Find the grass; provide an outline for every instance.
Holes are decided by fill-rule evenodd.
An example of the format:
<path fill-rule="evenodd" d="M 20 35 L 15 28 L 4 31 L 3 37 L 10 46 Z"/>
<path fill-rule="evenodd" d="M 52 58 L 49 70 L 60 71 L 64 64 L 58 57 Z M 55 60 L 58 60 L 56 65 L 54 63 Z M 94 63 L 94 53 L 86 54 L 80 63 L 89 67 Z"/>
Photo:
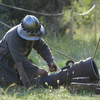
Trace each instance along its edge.
<path fill-rule="evenodd" d="M 0 88 L 0 100 L 85 100 L 83 99 L 90 100 L 99 100 L 100 98 L 100 96 L 95 94 L 95 93 L 92 92 L 82 91 L 80 93 L 74 92 L 76 93 L 70 93 L 67 89 L 62 87 L 62 86 L 58 89 L 52 89 L 48 88 L 46 90 L 45 88 L 33 89 L 29 90 L 29 91 L 23 87 L 17 86 L 13 86 L 15 87 L 10 87 L 7 92 L 4 92 L 5 89 L 4 88 Z"/>
<path fill-rule="evenodd" d="M 90 100 L 99 100 L 100 98 L 100 96 L 95 94 L 95 92 L 90 92 L 83 90 L 79 92 L 76 92 L 72 93 L 67 90 L 67 86 L 65 89 L 63 86 L 61 86 L 57 89 L 49 88 L 42 88 L 34 89 L 34 88 L 29 90 L 24 88 L 23 86 L 12 86 L 7 88 L 5 87 L 0 87 L 0 100 L 85 100 L 83 99 Z M 96 39 L 98 40 L 95 40 L 93 35 L 92 33 L 90 37 L 90 34 L 78 34 L 78 33 L 74 35 L 73 40 L 70 40 L 67 35 L 60 37 L 62 36 L 57 36 L 54 34 L 55 35 L 51 37 L 49 34 L 45 35 L 43 38 L 45 41 L 50 47 L 55 49 L 77 60 L 77 61 L 85 59 L 89 57 L 93 57 L 96 47 L 97 43 L 99 38 Z M 46 69 L 48 72 L 48 67 L 45 61 L 33 50 L 30 55 L 29 58 L 32 58 L 35 65 L 36 64 L 38 67 Z M 62 55 L 52 50 L 51 50 L 54 56 L 54 60 L 56 63 L 58 67 L 58 72 L 61 68 L 61 67 L 65 66 L 67 60 L 68 62 L 69 58 L 65 57 Z M 97 65 L 98 69 L 100 69 L 100 46 L 99 46 L 96 54 L 94 59 Z M 97 34 L 98 36 L 99 37 L 99 34 Z M 51 74 L 50 71 L 49 74 Z"/>

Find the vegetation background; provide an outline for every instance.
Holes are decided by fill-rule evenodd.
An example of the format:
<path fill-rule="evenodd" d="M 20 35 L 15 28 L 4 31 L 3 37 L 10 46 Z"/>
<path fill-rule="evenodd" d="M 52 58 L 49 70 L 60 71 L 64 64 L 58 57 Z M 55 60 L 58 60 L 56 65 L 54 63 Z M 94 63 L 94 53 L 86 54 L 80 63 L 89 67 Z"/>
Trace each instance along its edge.
<path fill-rule="evenodd" d="M 22 0 L 0 0 L 0 40 L 9 29 L 8 25 L 9 26 L 12 27 L 20 23 L 20 22 L 25 15 L 30 14 L 34 15 L 38 18 L 45 28 L 45 34 L 43 38 L 49 46 L 50 47 L 55 49 L 77 60 L 78 61 L 83 60 L 89 57 L 93 57 L 94 55 L 95 50 L 100 37 L 100 32 L 99 34 L 100 28 L 100 15 L 100 1 L 98 0 L 28 0 L 30 1 Z M 15 85 L 10 87 L 4 88 L 6 87 L 0 87 L 0 100 L 29 100 L 45 100 L 43 99 L 50 100 L 75 100 L 73 99 L 80 100 L 85 100 L 83 99 L 92 100 L 99 100 L 100 96 L 97 95 L 93 92 L 83 91 L 71 93 L 65 88 L 61 86 L 57 89 L 48 88 L 48 89 L 41 88 L 39 89 L 28 89 L 28 90 L 21 86 L 15 86 Z M 34 63 L 35 64 L 41 68 L 45 68 L 48 72 L 48 68 L 46 62 L 33 50 L 28 58 L 32 58 Z M 54 56 L 54 59 L 58 67 L 58 71 L 62 68 L 69 59 L 69 58 L 65 57 L 62 55 L 52 50 L 51 50 Z M 95 61 L 99 70 L 100 70 L 100 46 L 99 46 L 96 53 L 95 57 Z M 34 12 L 30 12 L 23 10 L 14 9 L 10 7 L 2 5 L 1 3 L 3 3 L 11 6 L 15 6 L 20 8 L 27 9 L 31 11 L 36 11 Z M 94 6 L 92 5 L 96 5 L 96 7 L 90 12 L 86 14 L 80 15 L 81 14 L 86 12 Z"/>

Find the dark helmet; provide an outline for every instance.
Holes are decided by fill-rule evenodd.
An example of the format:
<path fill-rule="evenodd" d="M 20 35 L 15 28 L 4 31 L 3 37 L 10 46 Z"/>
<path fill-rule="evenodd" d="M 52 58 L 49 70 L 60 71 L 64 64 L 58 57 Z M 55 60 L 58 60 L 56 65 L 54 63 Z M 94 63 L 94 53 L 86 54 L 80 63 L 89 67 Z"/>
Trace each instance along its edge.
<path fill-rule="evenodd" d="M 43 26 L 41 25 L 39 21 L 35 16 L 31 15 L 27 15 L 25 18 L 24 17 L 22 21 L 18 26 L 17 31 L 20 37 L 22 37 L 24 39 L 32 41 L 37 40 L 38 40 L 43 36 L 45 31 Z"/>

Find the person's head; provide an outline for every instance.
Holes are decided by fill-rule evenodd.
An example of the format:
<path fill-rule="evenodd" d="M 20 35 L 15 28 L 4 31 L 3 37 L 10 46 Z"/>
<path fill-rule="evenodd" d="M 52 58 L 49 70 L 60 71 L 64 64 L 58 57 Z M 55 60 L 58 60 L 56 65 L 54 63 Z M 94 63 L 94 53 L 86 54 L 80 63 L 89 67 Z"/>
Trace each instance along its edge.
<path fill-rule="evenodd" d="M 20 37 L 24 38 L 22 39 L 33 41 L 38 40 L 43 36 L 45 31 L 43 26 L 41 25 L 39 21 L 35 16 L 31 15 L 26 15 L 23 19 L 21 23 L 18 25 L 17 31 Z"/>

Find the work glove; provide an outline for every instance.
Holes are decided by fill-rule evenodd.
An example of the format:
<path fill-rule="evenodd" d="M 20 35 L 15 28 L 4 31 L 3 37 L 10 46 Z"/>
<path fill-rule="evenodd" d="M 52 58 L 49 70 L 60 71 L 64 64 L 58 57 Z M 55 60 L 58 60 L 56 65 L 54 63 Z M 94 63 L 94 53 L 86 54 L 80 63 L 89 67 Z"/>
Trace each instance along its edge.
<path fill-rule="evenodd" d="M 36 74 L 41 75 L 39 76 L 43 76 L 48 75 L 48 72 L 46 70 L 42 69 L 38 69 L 36 72 Z"/>
<path fill-rule="evenodd" d="M 48 63 L 49 69 L 49 71 L 52 72 L 57 71 L 57 65 L 53 62 L 49 64 Z"/>

